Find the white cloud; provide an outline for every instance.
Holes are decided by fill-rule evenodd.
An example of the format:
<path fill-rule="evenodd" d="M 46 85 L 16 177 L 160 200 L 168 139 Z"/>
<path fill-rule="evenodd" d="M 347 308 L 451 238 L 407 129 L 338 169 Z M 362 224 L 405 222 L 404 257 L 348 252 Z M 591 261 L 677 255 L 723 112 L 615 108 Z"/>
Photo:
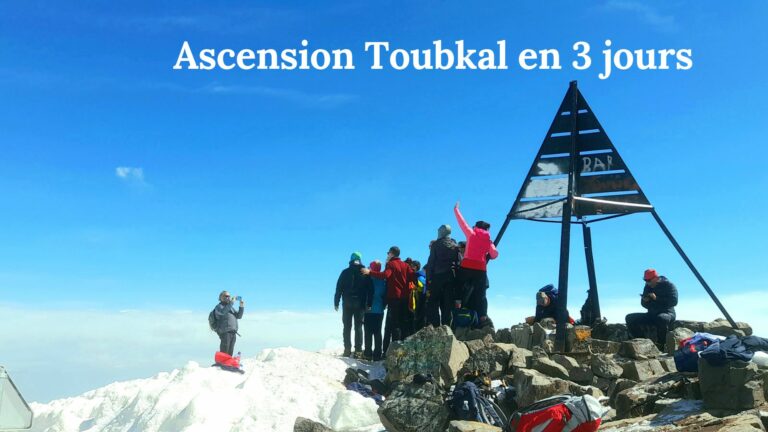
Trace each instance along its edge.
<path fill-rule="evenodd" d="M 143 191 L 151 187 L 149 183 L 145 179 L 143 168 L 137 167 L 120 166 L 115 168 L 115 174 L 118 179 L 135 190 Z"/>
<path fill-rule="evenodd" d="M 159 372 L 181 367 L 191 360 L 204 365 L 212 363 L 219 343 L 218 337 L 208 329 L 207 311 L 133 310 L 114 311 L 77 308 L 61 309 L 43 309 L 14 304 L 0 304 L 0 328 L 7 329 L 0 333 L 0 363 L 7 368 L 26 399 L 44 402 L 52 399 L 75 395 L 116 381 L 149 377 Z M 337 312 L 305 312 L 246 309 L 235 348 L 248 358 L 265 348 L 290 346 L 313 351 L 329 348 L 341 348 L 341 314 Z M 758 336 L 768 336 L 768 317 L 760 300 L 765 294 L 761 290 L 720 296 L 734 319 L 750 323 Z M 497 295 L 490 290 L 489 313 L 498 328 L 508 327 L 520 322 L 535 311 L 533 296 Z M 677 307 L 678 319 L 712 320 L 722 315 L 708 296 L 704 292 L 700 297 L 687 299 Z M 627 313 L 641 311 L 638 297 L 615 299 L 601 298 L 604 313 L 611 322 L 622 322 Z M 572 316 L 578 317 L 579 304 L 570 306 Z"/>
<path fill-rule="evenodd" d="M 648 4 L 632 0 L 610 0 L 605 3 L 605 8 L 609 10 L 627 11 L 636 14 L 643 21 L 660 31 L 665 32 L 673 32 L 679 29 L 677 23 L 672 15 L 665 15 L 659 12 Z"/>
<path fill-rule="evenodd" d="M 116 168 L 115 171 L 116 176 L 127 181 L 144 182 L 144 173 L 142 168 L 132 167 L 125 167 L 121 166 Z"/>

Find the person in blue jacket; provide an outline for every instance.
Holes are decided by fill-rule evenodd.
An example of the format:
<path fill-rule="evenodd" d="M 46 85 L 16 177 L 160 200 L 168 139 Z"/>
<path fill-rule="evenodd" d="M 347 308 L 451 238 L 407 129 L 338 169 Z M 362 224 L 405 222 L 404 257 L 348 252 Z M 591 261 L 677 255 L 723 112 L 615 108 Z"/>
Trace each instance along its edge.
<path fill-rule="evenodd" d="M 371 278 L 372 283 L 368 288 L 366 311 L 364 318 L 364 330 L 365 348 L 363 352 L 364 359 L 379 361 L 382 357 L 382 325 L 386 300 L 386 280 Z M 375 260 L 369 264 L 369 268 L 374 271 L 381 272 L 381 261 Z"/>
<path fill-rule="evenodd" d="M 549 284 L 537 290 L 536 297 L 536 304 L 537 302 L 535 316 L 526 320 L 531 324 L 536 322 L 540 322 L 545 319 L 550 318 L 557 321 L 558 297 L 559 291 L 553 284 Z M 568 321 L 573 324 L 573 322 L 566 309 L 566 314 Z"/>

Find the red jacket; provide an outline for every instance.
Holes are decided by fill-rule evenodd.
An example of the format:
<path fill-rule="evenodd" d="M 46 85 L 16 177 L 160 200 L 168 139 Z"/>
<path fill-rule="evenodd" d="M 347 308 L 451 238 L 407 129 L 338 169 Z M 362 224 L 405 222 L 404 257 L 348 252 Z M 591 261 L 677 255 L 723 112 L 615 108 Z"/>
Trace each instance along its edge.
<path fill-rule="evenodd" d="M 390 259 L 387 263 L 384 271 L 380 272 L 371 270 L 369 275 L 378 279 L 386 279 L 387 288 L 386 297 L 388 301 L 393 300 L 402 300 L 408 293 L 408 282 L 417 280 L 417 276 L 411 267 L 397 257 Z"/>
<path fill-rule="evenodd" d="M 467 241 L 464 255 L 460 265 L 465 268 L 486 271 L 486 255 L 489 255 L 491 259 L 495 259 L 499 255 L 493 242 L 491 241 L 489 232 L 478 227 L 470 228 L 461 214 L 458 208 L 454 207 L 454 212 L 458 223 L 466 237 Z"/>

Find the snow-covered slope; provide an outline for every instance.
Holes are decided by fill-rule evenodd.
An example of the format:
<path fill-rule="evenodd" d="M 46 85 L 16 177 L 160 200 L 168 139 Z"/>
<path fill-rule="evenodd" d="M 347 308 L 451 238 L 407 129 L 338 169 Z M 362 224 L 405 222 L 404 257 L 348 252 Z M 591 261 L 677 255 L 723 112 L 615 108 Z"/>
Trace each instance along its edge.
<path fill-rule="evenodd" d="M 351 361 L 320 353 L 312 353 L 291 348 L 279 348 L 262 351 L 257 357 L 243 360 L 244 375 L 204 366 L 191 361 L 181 369 L 159 374 L 152 378 L 114 383 L 76 397 L 52 401 L 47 404 L 31 404 L 34 414 L 33 431 L 66 432 L 78 432 L 227 431 L 291 431 L 296 417 L 301 416 L 319 421 L 338 431 L 379 431 L 383 429 L 376 412 L 377 406 L 372 400 L 345 389 L 341 382 Z"/>

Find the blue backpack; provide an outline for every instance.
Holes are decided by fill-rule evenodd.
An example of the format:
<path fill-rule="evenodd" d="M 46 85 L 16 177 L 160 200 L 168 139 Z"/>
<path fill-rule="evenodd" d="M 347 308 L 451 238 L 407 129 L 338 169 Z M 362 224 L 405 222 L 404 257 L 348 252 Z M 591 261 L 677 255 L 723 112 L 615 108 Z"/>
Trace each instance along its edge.
<path fill-rule="evenodd" d="M 479 322 L 477 314 L 474 310 L 469 309 L 465 308 L 455 308 L 452 312 L 452 318 L 453 328 L 474 328 L 478 327 Z"/>
<path fill-rule="evenodd" d="M 476 385 L 472 382 L 467 381 L 456 385 L 447 402 L 449 407 L 451 419 L 480 422 L 504 428 L 506 421 L 502 419 L 494 405 L 490 400 L 481 395 L 479 390 Z"/>
<path fill-rule="evenodd" d="M 698 361 L 700 352 L 715 344 L 719 344 L 719 339 L 706 333 L 695 333 L 693 337 L 681 340 L 678 349 L 674 354 L 674 359 L 676 367 L 679 372 L 698 372 Z"/>

